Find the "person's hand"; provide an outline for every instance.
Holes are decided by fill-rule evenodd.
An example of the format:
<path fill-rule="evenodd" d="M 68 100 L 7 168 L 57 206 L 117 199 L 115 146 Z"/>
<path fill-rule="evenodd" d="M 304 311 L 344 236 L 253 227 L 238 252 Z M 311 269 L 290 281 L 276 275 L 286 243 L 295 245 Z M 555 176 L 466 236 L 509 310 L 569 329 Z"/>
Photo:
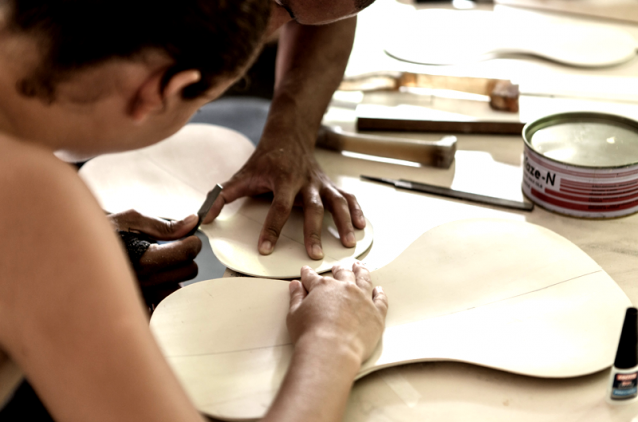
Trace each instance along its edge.
<path fill-rule="evenodd" d="M 176 240 L 170 243 L 160 244 L 152 243 L 137 263 L 133 263 L 140 285 L 144 287 L 171 282 L 176 283 L 194 278 L 198 271 L 197 264 L 193 261 L 202 248 L 201 240 L 195 236 L 191 236 L 181 239 L 194 228 L 198 220 L 197 216 L 192 215 L 180 221 L 169 221 L 151 217 L 142 214 L 134 210 L 129 210 L 119 213 L 111 214 L 107 217 L 118 231 L 140 233 L 154 240 Z"/>
<path fill-rule="evenodd" d="M 290 336 L 295 344 L 303 338 L 308 338 L 308 341 L 327 340 L 346 347 L 363 362 L 372 354 L 384 330 L 384 323 L 388 307 L 388 300 L 381 287 L 373 287 L 369 271 L 359 262 L 353 264 L 352 270 L 336 265 L 332 270 L 334 277 L 322 277 L 308 267 L 302 267 L 301 282 L 296 280 L 290 283 L 290 306 L 287 323 Z"/>
<path fill-rule="evenodd" d="M 203 222 L 208 224 L 217 217 L 224 205 L 244 196 L 253 196 L 270 192 L 274 194 L 273 201 L 258 240 L 258 249 L 260 254 L 265 255 L 272 253 L 285 223 L 289 216 L 294 205 L 302 206 L 304 213 L 304 242 L 308 256 L 313 259 L 322 259 L 324 255 L 321 242 L 321 237 L 324 209 L 328 210 L 332 215 L 343 245 L 347 247 L 354 247 L 356 243 L 354 228 L 364 229 L 366 222 L 355 196 L 337 188 L 325 174 L 316 162 L 311 148 L 295 142 L 274 144 L 270 142 L 271 147 L 261 146 L 267 143 L 262 139 L 254 153 L 241 169 L 229 180 L 223 183 L 224 190 Z"/>

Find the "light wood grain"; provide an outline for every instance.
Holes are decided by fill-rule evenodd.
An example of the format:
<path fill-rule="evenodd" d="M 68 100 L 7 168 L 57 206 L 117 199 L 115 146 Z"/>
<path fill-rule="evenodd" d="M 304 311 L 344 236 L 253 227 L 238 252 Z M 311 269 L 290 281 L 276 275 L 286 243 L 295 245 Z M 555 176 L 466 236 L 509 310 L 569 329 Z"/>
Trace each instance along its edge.
<path fill-rule="evenodd" d="M 197 211 L 209 190 L 217 183 L 223 183 L 239 170 L 255 149 L 243 135 L 234 131 L 211 125 L 190 124 L 170 138 L 158 144 L 136 151 L 105 155 L 92 160 L 81 169 L 80 174 L 105 210 L 113 212 L 135 209 L 149 215 L 175 219 L 180 219 Z M 269 202 L 250 198 L 242 198 L 225 206 L 218 218 L 213 223 L 201 226 L 202 231 L 207 235 L 214 253 L 225 266 L 247 275 L 274 278 L 294 278 L 299 276 L 301 267 L 307 265 L 319 272 L 329 271 L 339 261 L 352 261 L 369 249 L 373 239 L 373 227 L 369 220 L 364 230 L 355 229 L 356 246 L 348 249 L 341 244 L 336 226 L 330 214 L 325 212 L 322 233 L 323 260 L 312 260 L 307 256 L 303 236 L 303 210 L 294 208 L 286 223 L 273 253 L 267 256 L 260 255 L 257 250 L 257 241 L 270 206 Z"/>
<path fill-rule="evenodd" d="M 379 268 L 391 262 L 422 233 L 438 225 L 461 219 L 481 217 L 526 221 L 548 228 L 571 241 L 596 261 L 614 280 L 634 303 L 638 303 L 638 248 L 635 235 L 638 231 L 638 215 L 609 220 L 597 221 L 560 216 L 537 207 L 531 214 L 471 204 L 424 194 L 403 192 L 392 188 L 359 180 L 360 173 L 384 177 L 397 177 L 516 200 L 522 199 L 521 187 L 523 142 L 520 136 L 458 135 L 458 147 L 455 162 L 449 170 L 410 166 L 346 157 L 322 150 L 316 150 L 317 160 L 331 177 L 339 183 L 341 188 L 355 192 L 368 218 L 375 222 L 375 244 L 364 260 L 371 268 Z M 442 422 L 470 420 L 496 422 L 524 421 L 581 422 L 627 422 L 638 414 L 638 404 L 611 407 L 605 403 L 608 370 L 572 379 L 543 379 L 518 375 L 468 364 L 448 362 L 410 364 L 373 373 L 354 383 L 344 421 L 390 421 L 399 422 L 419 420 Z M 354 125 L 354 110 L 332 107 L 324 122 L 348 127 Z M 434 139 L 441 134 L 405 134 L 418 139 Z M 388 215 L 395 215 L 401 218 L 382 218 Z"/>
<path fill-rule="evenodd" d="M 385 45 L 386 52 L 393 57 L 410 62 L 423 64 L 450 65 L 516 54 L 523 54 L 540 57 L 569 66 L 580 67 L 601 67 L 618 65 L 635 58 L 636 41 L 630 34 L 620 29 L 581 25 L 553 25 L 550 20 L 530 19 L 523 21 L 510 21 L 488 11 L 430 9 L 414 13 L 402 26 L 392 33 Z M 437 42 L 422 42 L 425 40 L 437 40 Z"/>
<path fill-rule="evenodd" d="M 339 127 L 333 127 L 323 126 L 319 132 L 316 146 L 337 151 L 347 151 L 395 159 L 410 161 L 441 168 L 449 168 L 454 159 L 456 148 L 456 138 L 452 136 L 444 137 L 436 141 L 419 141 L 407 138 L 393 137 L 382 137 L 352 132 L 345 132 Z"/>
<path fill-rule="evenodd" d="M 495 3 L 513 6 L 517 6 L 556 12 L 587 16 L 595 18 L 605 18 L 638 23 L 638 8 L 634 0 L 580 0 L 577 2 L 570 0 L 495 0 Z"/>
<path fill-rule="evenodd" d="M 573 377 L 596 372 L 612 364 L 625 309 L 631 303 L 610 277 L 590 258 L 567 240 L 539 226 L 505 220 L 477 219 L 448 223 L 428 231 L 391 263 L 373 273 L 373 283 L 383 286 L 390 299 L 386 331 L 376 353 L 363 365 L 358 378 L 379 369 L 411 362 L 448 360 L 467 362 L 527 375 L 543 377 Z M 200 411 L 227 420 L 258 418 L 264 414 L 277 391 L 286 370 L 293 349 L 285 325 L 288 302 L 287 282 L 239 278 L 224 278 L 188 286 L 165 299 L 152 316 L 151 327 L 165 355 Z"/>

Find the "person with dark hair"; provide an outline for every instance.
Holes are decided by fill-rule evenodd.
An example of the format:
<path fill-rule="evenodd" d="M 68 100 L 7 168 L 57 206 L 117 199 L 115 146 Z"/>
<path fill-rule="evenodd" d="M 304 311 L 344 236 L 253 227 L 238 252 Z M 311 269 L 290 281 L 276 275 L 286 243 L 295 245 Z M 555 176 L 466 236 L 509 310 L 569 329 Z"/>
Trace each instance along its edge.
<path fill-rule="evenodd" d="M 313 151 L 317 133 L 323 114 L 342 77 L 352 46 L 356 24 L 356 14 L 375 0 L 271 0 L 267 36 L 281 28 L 274 95 L 262 137 L 254 153 L 237 174 L 223 184 L 224 190 L 203 223 L 212 223 L 224 205 L 244 196 L 251 196 L 273 192 L 273 202 L 257 242 L 258 252 L 265 255 L 271 254 L 294 205 L 304 208 L 304 241 L 308 256 L 313 259 L 323 259 L 321 236 L 323 216 L 326 210 L 332 214 L 343 246 L 355 247 L 354 228 L 362 229 L 366 224 L 362 209 L 354 195 L 336 187 L 315 161 Z M 193 260 L 202 247 L 197 237 L 180 238 L 188 231 L 189 224 L 183 221 L 173 222 L 141 215 L 132 210 L 125 213 L 110 216 L 113 225 L 126 236 L 129 230 L 143 233 L 140 239 L 134 236 L 129 240 L 125 239 L 141 285 L 150 285 L 145 292 L 154 297 L 154 286 L 159 286 L 161 297 L 177 287 L 177 283 L 196 276 L 198 269 Z M 199 41 L 191 45 L 194 57 L 201 50 L 200 60 L 207 56 L 203 47 L 206 40 L 191 32 L 183 31 L 184 38 Z M 161 3 L 149 9 L 148 19 L 154 19 L 153 14 L 162 9 Z M 155 239 L 175 241 L 169 244 L 157 245 Z M 171 28 L 171 22 L 163 22 L 162 27 Z M 227 28 L 230 34 L 237 28 Z M 103 42 L 110 42 L 107 36 Z M 112 32 L 105 28 L 104 33 Z"/>
<path fill-rule="evenodd" d="M 241 2 L 234 4 L 229 1 L 192 1 L 182 4 L 173 1 L 129 0 L 95 0 L 88 2 L 80 0 L 12 0 L 12 14 L 7 28 L 39 37 L 43 59 L 20 84 L 20 91 L 27 96 L 38 97 L 49 102 L 55 101 L 55 86 L 72 72 L 113 59 L 143 58 L 141 52 L 154 50 L 165 54 L 175 62 L 163 73 L 161 82 L 164 88 L 173 75 L 190 68 L 199 71 L 200 79 L 183 89 L 181 94 L 184 99 L 193 99 L 204 95 L 219 82 L 229 78 L 236 78 L 252 57 L 261 43 L 260 31 L 250 26 L 252 20 L 260 30 L 268 23 L 268 17 L 263 15 L 264 10 L 263 1 Z M 235 18 L 237 14 L 254 16 L 250 21 Z"/>
<path fill-rule="evenodd" d="M 333 94 L 340 82 L 353 44 L 357 13 L 371 4 L 374 0 L 272 0 L 268 33 L 281 29 L 277 57 L 274 93 L 267 121 L 260 141 L 254 153 L 245 165 L 228 181 L 223 183 L 224 189 L 204 222 L 209 223 L 218 215 L 224 205 L 241 197 L 273 192 L 273 202 L 258 240 L 258 251 L 266 256 L 273 251 L 283 227 L 294 205 L 304 207 L 304 236 L 307 255 L 313 259 L 322 259 L 321 228 L 325 209 L 331 213 L 339 232 L 342 244 L 347 247 L 355 247 L 354 228 L 364 228 L 366 223 L 362 210 L 354 195 L 337 188 L 325 174 L 314 159 L 313 150 L 322 117 Z"/>
<path fill-rule="evenodd" d="M 43 106 L 54 103 L 58 97 L 57 86 L 62 83 L 74 72 L 108 60 L 116 60 L 136 56 L 141 60 L 145 58 L 139 54 L 143 50 L 163 52 L 176 63 L 162 70 L 160 85 L 165 88 L 170 78 L 184 70 L 193 69 L 199 71 L 199 80 L 185 87 L 180 94 L 187 100 L 203 95 L 220 81 L 237 78 L 253 53 L 260 45 L 260 36 L 244 36 L 251 30 L 249 21 L 233 19 L 235 13 L 252 14 L 258 28 L 263 28 L 268 22 L 268 9 L 265 4 L 254 2 L 241 2 L 222 10 L 205 0 L 180 4 L 174 2 L 106 0 L 86 2 L 79 0 L 22 0 L 10 2 L 13 10 L 9 24 L 13 30 L 38 37 L 44 58 L 41 63 L 26 72 L 18 83 L 20 92 L 26 97 L 40 99 Z M 130 210 L 108 216 L 114 228 L 121 233 L 135 269 L 137 277 L 151 303 L 159 301 L 154 286 L 159 285 L 161 297 L 175 287 L 177 282 L 193 278 L 199 269 L 193 261 L 201 248 L 201 242 L 195 235 L 184 238 L 197 221 L 171 221 L 145 216 Z M 72 103 L 93 103 L 114 88 L 105 84 L 93 84 L 89 89 L 73 93 Z M 91 156 L 58 152 L 59 156 L 71 162 L 83 161 Z M 175 240 L 161 246 L 154 240 Z M 45 124 L 31 129 L 50 130 Z M 135 233 L 144 233 L 139 240 Z"/>
<path fill-rule="evenodd" d="M 116 236 L 93 197 L 72 168 L 57 157 L 79 159 L 111 151 L 129 150 L 155 143 L 177 131 L 201 105 L 219 96 L 246 68 L 260 45 L 267 23 L 268 5 L 262 0 L 175 0 L 162 2 L 141 0 L 13 0 L 0 3 L 0 278 L 0 407 L 8 390 L 4 370 L 14 362 L 26 376 L 56 421 L 203 421 L 185 394 L 153 339 L 130 265 Z M 291 281 L 288 326 L 296 349 L 280 392 L 265 419 L 269 420 L 339 421 L 353 380 L 362 362 L 371 354 L 383 331 L 387 300 L 381 289 L 372 287 L 369 272 L 358 263 L 351 268 L 334 267 L 334 278 L 322 277 L 305 267 L 300 281 Z M 189 217 L 182 223 L 187 231 L 196 223 Z"/>

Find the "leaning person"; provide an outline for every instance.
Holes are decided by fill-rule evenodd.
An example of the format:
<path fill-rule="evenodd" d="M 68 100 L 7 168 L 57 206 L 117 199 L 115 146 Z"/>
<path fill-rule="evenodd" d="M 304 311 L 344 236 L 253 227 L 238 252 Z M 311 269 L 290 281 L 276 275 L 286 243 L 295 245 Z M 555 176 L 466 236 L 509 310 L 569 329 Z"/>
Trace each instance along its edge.
<path fill-rule="evenodd" d="M 204 222 L 209 223 L 219 215 L 223 206 L 241 197 L 272 193 L 273 201 L 256 244 L 259 254 L 268 255 L 273 252 L 285 224 L 294 206 L 302 206 L 304 218 L 304 244 L 308 256 L 314 260 L 323 259 L 322 230 L 324 212 L 331 213 L 343 247 L 356 246 L 355 229 L 364 229 L 366 222 L 362 209 L 354 195 L 339 188 L 333 183 L 316 161 L 314 155 L 315 143 L 324 113 L 341 81 L 353 46 L 358 13 L 370 5 L 375 0 L 271 0 L 270 18 L 267 33 L 280 32 L 275 69 L 275 80 L 273 96 L 261 138 L 253 154 L 231 179 L 223 183 L 224 189 Z"/>
<path fill-rule="evenodd" d="M 185 394 L 153 339 L 132 271 L 115 234 L 92 195 L 73 170 L 58 158 L 81 159 L 107 152 L 134 149 L 160 141 L 177 131 L 200 106 L 216 97 L 244 71 L 257 50 L 267 23 L 267 3 L 262 0 L 177 0 L 162 2 L 146 0 L 6 0 L 0 4 L 0 293 L 0 354 L 9 356 L 21 369 L 57 421 L 203 421 Z M 357 263 L 350 269 L 334 267 L 335 278 L 321 277 L 308 268 L 302 269 L 301 281 L 291 281 L 288 325 L 295 349 L 287 376 L 265 419 L 317 421 L 341 419 L 349 389 L 362 361 L 370 355 L 383 331 L 387 300 L 380 288 L 373 288 L 368 271 Z"/>

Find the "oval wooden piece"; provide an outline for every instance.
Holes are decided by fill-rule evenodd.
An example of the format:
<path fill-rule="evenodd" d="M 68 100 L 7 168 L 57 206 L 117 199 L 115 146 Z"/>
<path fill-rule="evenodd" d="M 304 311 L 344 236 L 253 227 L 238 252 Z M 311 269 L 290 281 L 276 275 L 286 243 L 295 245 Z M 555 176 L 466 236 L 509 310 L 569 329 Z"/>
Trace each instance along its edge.
<path fill-rule="evenodd" d="M 235 131 L 207 124 L 189 124 L 171 137 L 155 145 L 134 151 L 104 155 L 91 160 L 80 169 L 81 176 L 106 211 L 113 212 L 135 209 L 148 215 L 176 219 L 181 219 L 197 212 L 209 190 L 231 178 L 251 156 L 255 148 L 247 138 Z M 243 274 L 271 278 L 299 278 L 301 266 L 307 265 L 319 272 L 327 272 L 339 261 L 353 261 L 370 247 L 373 237 L 373 228 L 368 220 L 365 230 L 355 230 L 357 245 L 353 248 L 343 248 L 330 213 L 325 212 L 322 232 L 323 260 L 312 260 L 307 256 L 303 239 L 303 211 L 297 207 L 293 209 L 273 253 L 267 256 L 260 255 L 257 250 L 257 241 L 269 208 L 269 202 L 251 198 L 241 198 L 226 206 L 213 223 L 201 226 L 201 230 L 208 236 L 213 251 L 222 264 Z"/>
<path fill-rule="evenodd" d="M 526 223 L 492 219 L 472 219 L 444 224 L 425 233 L 390 264 L 372 273 L 374 283 L 383 286 L 390 301 L 385 333 L 373 356 L 363 364 L 358 378 L 379 369 L 411 362 L 449 360 L 466 362 L 525 375 L 554 378 L 579 376 L 602 370 L 612 364 L 626 307 L 631 303 L 612 279 L 588 256 L 568 240 L 542 227 Z M 161 302 L 151 318 L 151 328 L 163 352 L 199 410 L 213 417 L 228 420 L 255 419 L 264 415 L 273 399 L 285 374 L 293 349 L 284 323 L 288 308 L 288 283 L 283 281 L 243 278 L 227 278 L 196 283 L 178 291 Z"/>
<path fill-rule="evenodd" d="M 556 22 L 550 18 L 531 15 L 524 19 L 508 17 L 507 14 L 489 11 L 431 9 L 416 12 L 394 32 L 386 47 L 386 52 L 395 58 L 414 63 L 440 65 L 450 65 L 516 54 L 523 54 L 540 57 L 566 65 L 578 67 L 599 67 L 619 65 L 636 57 L 634 38 L 627 32 L 616 28 L 598 25 Z"/>

